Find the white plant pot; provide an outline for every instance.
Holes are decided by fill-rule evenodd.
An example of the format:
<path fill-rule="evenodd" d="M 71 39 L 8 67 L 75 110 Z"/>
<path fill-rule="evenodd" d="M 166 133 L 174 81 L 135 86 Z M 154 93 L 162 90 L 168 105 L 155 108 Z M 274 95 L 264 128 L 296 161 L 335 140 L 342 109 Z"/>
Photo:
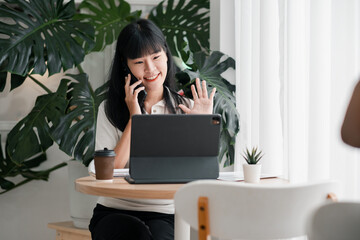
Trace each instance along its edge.
<path fill-rule="evenodd" d="M 261 171 L 261 164 L 243 164 L 244 181 L 247 183 L 259 183 L 260 179 Z"/>
<path fill-rule="evenodd" d="M 96 205 L 98 197 L 84 194 L 79 192 L 75 190 L 75 185 L 74 183 L 76 179 L 82 177 L 89 176 L 88 168 L 84 166 L 81 162 L 77 161 L 68 161 L 69 192 L 70 200 L 70 212 L 73 223 L 75 227 L 80 228 L 88 229 L 88 226 L 93 213 L 93 210 Z"/>

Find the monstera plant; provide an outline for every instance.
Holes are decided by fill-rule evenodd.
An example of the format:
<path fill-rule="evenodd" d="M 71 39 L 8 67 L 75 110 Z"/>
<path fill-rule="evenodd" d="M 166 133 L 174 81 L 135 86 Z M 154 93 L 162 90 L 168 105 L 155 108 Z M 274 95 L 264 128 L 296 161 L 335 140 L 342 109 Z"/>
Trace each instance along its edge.
<path fill-rule="evenodd" d="M 214 101 L 214 112 L 219 113 L 222 117 L 222 128 L 220 138 L 220 150 L 218 158 L 220 163 L 224 158 L 223 167 L 233 165 L 235 157 L 235 139 L 239 129 L 239 116 L 235 106 L 235 86 L 231 84 L 220 75 L 230 68 L 235 68 L 235 61 L 229 57 L 220 52 L 212 52 L 209 48 L 209 0 L 188 1 L 180 0 L 175 6 L 172 0 L 162 2 L 150 12 L 149 18 L 162 29 L 173 55 L 181 59 L 183 69 L 176 74 L 179 89 L 182 89 L 187 97 L 192 98 L 190 87 L 194 82 L 195 78 L 199 78 L 207 81 L 209 89 L 216 87 L 217 91 Z M 164 2 L 166 2 L 166 9 L 164 6 Z"/>
<path fill-rule="evenodd" d="M 94 141 L 97 111 L 99 104 L 105 99 L 106 83 L 94 90 L 88 80 L 88 76 L 80 66 L 86 55 L 92 52 L 101 51 L 107 46 L 113 43 L 124 26 L 141 15 L 140 11 L 132 12 L 129 4 L 122 0 L 84 0 L 78 7 L 73 0 L 68 1 L 62 0 L 6 0 L 0 4 L 0 77 L 0 91 L 4 90 L 7 83 L 6 79 L 10 78 L 10 89 L 12 90 L 22 85 L 24 81 L 33 81 L 43 89 L 44 94 L 38 97 L 31 112 L 17 123 L 7 136 L 5 149 L 0 148 L 0 186 L 3 190 L 0 194 L 6 192 L 32 180 L 47 180 L 50 173 L 67 164 L 61 162 L 46 170 L 36 170 L 46 159 L 46 150 L 55 143 L 70 157 L 81 161 L 87 166 L 91 160 L 94 150 Z M 234 68 L 234 60 L 219 52 L 212 52 L 209 48 L 209 0 L 180 0 L 176 5 L 170 0 L 161 3 L 152 10 L 149 16 L 163 31 L 170 45 L 173 55 L 181 62 L 182 70 L 177 74 L 178 86 L 190 97 L 190 86 L 196 76 L 208 81 L 209 87 L 217 87 L 214 106 L 215 112 L 221 114 L 223 121 L 219 161 L 226 155 L 224 165 L 231 165 L 234 160 L 234 140 L 239 128 L 234 96 L 235 87 L 220 76 L 229 68 Z M 51 91 L 36 78 L 40 75 L 49 76 L 65 71 L 56 91 Z M 22 180 L 15 183 L 11 181 L 11 177 L 21 176 Z M 76 74 L 66 73 L 67 69 L 75 70 Z"/>

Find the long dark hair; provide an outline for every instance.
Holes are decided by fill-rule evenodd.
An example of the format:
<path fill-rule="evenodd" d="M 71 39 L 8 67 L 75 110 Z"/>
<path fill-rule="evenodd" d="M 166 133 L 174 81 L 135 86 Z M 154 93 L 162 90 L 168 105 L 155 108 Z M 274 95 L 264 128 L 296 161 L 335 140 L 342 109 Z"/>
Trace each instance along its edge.
<path fill-rule="evenodd" d="M 127 25 L 121 32 L 118 37 L 115 55 L 114 57 L 110 74 L 107 100 L 105 104 L 105 110 L 107 117 L 113 125 L 123 131 L 125 128 L 129 120 L 129 111 L 125 101 L 125 76 L 128 74 L 127 59 L 133 59 L 164 50 L 167 56 L 168 61 L 167 62 L 168 68 L 166 78 L 164 84 L 170 91 L 164 90 L 164 97 L 166 109 L 171 113 L 175 114 L 180 111 L 175 109 L 179 103 L 189 106 L 189 102 L 187 101 L 175 91 L 175 68 L 172 56 L 163 34 L 157 26 L 149 20 L 141 19 Z M 132 83 L 137 80 L 132 74 Z"/>

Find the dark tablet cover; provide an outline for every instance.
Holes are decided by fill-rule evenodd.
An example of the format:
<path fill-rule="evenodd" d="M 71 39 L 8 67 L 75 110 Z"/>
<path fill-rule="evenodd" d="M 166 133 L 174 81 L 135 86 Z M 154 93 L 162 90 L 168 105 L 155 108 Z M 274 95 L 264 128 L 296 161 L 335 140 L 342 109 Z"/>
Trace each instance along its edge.
<path fill-rule="evenodd" d="M 214 179 L 218 178 L 219 172 L 218 160 L 221 117 L 217 114 L 199 115 L 178 115 L 162 114 L 160 115 L 133 115 L 132 122 L 130 156 L 130 164 L 129 168 L 130 176 L 126 179 L 132 183 L 162 183 L 187 182 L 199 179 Z"/>

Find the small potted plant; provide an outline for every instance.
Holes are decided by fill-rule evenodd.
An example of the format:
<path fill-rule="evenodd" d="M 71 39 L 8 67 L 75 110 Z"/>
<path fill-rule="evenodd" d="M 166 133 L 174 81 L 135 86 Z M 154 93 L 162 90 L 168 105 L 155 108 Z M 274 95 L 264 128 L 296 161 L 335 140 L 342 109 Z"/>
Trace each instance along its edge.
<path fill-rule="evenodd" d="M 247 163 L 243 164 L 244 181 L 248 183 L 258 183 L 260 180 L 261 168 L 261 164 L 257 164 L 261 159 L 263 156 L 262 151 L 258 150 L 258 148 L 254 146 L 250 152 L 248 148 L 245 149 L 243 156 Z"/>

